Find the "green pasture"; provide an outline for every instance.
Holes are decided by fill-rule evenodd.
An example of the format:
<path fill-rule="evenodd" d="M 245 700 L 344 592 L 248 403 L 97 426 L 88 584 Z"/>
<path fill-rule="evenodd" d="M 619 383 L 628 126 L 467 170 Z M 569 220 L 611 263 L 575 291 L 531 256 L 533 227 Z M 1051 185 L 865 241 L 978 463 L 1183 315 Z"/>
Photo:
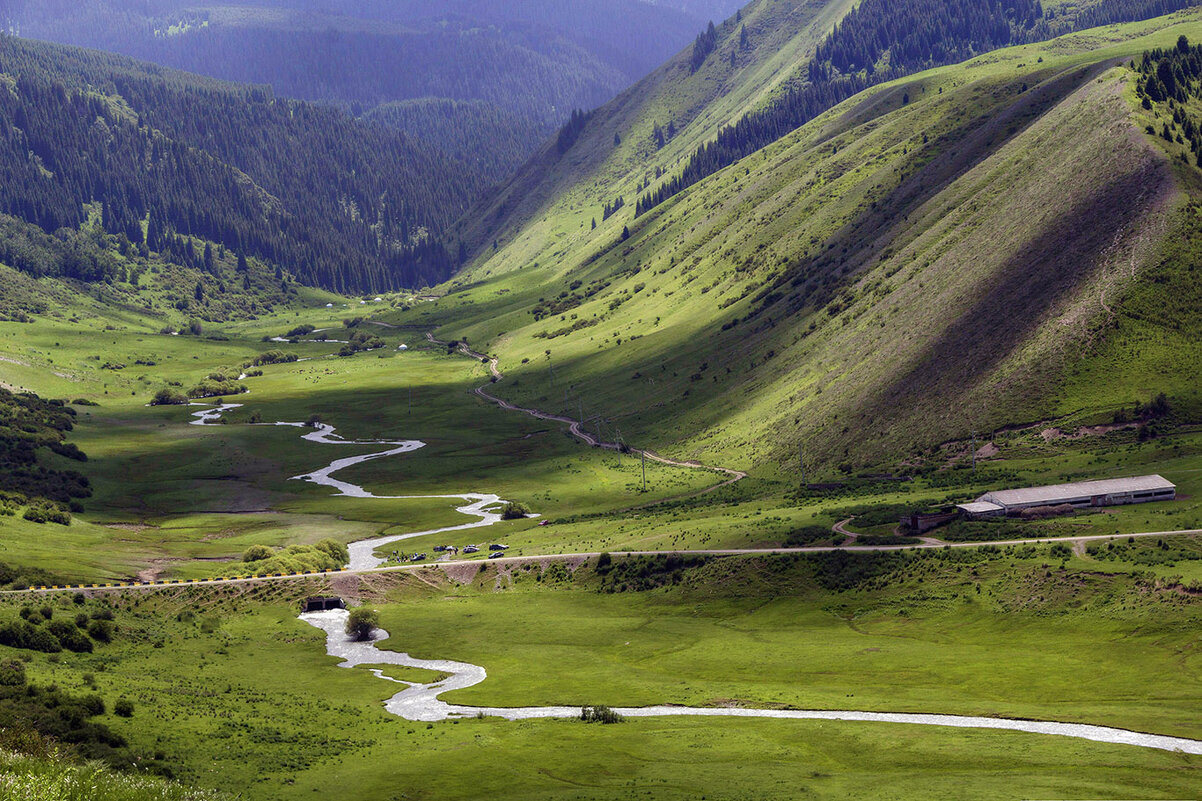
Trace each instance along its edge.
<path fill-rule="evenodd" d="M 222 340 L 166 335 L 139 330 L 90 331 L 70 321 L 40 321 L 32 325 L 0 324 L 0 373 L 6 382 L 39 389 L 44 395 L 93 400 L 100 406 L 78 406 L 78 423 L 70 438 L 90 456 L 85 467 L 95 493 L 68 529 L 56 527 L 35 538 L 25 521 L 0 521 L 0 544 L 13 562 L 35 562 L 72 581 L 124 579 L 143 569 L 183 578 L 223 575 L 221 562 L 237 558 L 249 544 L 286 545 L 333 537 L 341 541 L 457 525 L 473 520 L 454 510 L 467 501 L 444 498 L 336 498 L 332 489 L 290 479 L 325 466 L 337 458 L 380 452 L 387 445 L 325 445 L 303 441 L 304 429 L 247 424 L 250 420 L 303 422 L 316 414 L 346 439 L 423 440 L 427 445 L 417 451 L 355 466 L 336 475 L 381 496 L 439 496 L 454 493 L 494 493 L 524 503 L 539 515 L 592 514 L 700 490 L 717 481 L 710 473 L 649 464 L 647 493 L 641 492 L 641 469 L 630 460 L 587 448 L 564 433 L 563 426 L 503 411 L 469 393 L 487 379 L 483 366 L 430 345 L 414 332 L 371 326 L 387 342 L 386 350 L 343 358 L 331 356 L 338 344 L 261 342 L 262 336 L 284 334 L 300 320 L 341 327 L 324 307 L 233 325 Z M 225 399 L 243 406 L 226 414 L 228 426 L 189 426 L 194 407 L 144 405 L 158 388 L 173 380 L 187 387 L 214 369 L 239 365 L 270 348 L 296 353 L 304 361 L 264 366 L 264 375 L 243 379 L 251 392 Z M 458 533 L 453 542 L 463 545 L 533 528 L 536 521 L 513 521 L 488 531 Z M 123 370 L 102 369 L 102 364 L 127 364 Z M 442 543 L 445 537 L 436 537 L 415 547 Z M 67 463 L 49 455 L 47 464 Z"/>
<path fill-rule="evenodd" d="M 726 558 L 688 571 L 678 584 L 647 592 L 597 593 L 594 569 L 513 576 L 497 584 L 494 565 L 467 584 L 395 576 L 364 579 L 355 592 L 379 610 L 391 637 L 381 645 L 425 658 L 459 658 L 487 667 L 487 681 L 447 698 L 467 705 L 726 704 L 1003 715 L 1095 723 L 1197 738 L 1199 662 L 1192 601 L 1168 589 L 1151 589 L 1128 574 L 1070 562 L 1062 568 L 1044 548 L 959 558 L 923 557 L 838 590 L 825 588 L 841 574 L 789 557 Z M 298 597 L 329 590 L 311 582 L 144 592 L 112 596 L 120 636 L 92 654 L 30 655 L 30 679 L 77 692 L 92 684 L 105 698 L 128 697 L 136 703 L 134 718 L 103 717 L 138 748 L 164 751 L 186 782 L 259 799 L 296 799 L 317 791 L 332 799 L 449 798 L 611 798 L 615 797 L 720 798 L 795 798 L 800 788 L 813 797 L 1116 798 L 1188 797 L 1199 778 L 1197 757 L 1048 736 L 917 726 L 769 720 L 643 719 L 606 727 L 571 721 L 466 720 L 419 725 L 388 715 L 381 705 L 399 687 L 325 656 L 323 634 L 295 619 Z M 433 680 L 432 672 L 387 667 L 386 674 L 404 680 Z M 49 600 L 64 615 L 74 608 L 68 595 Z M 0 617 L 12 615 L 21 599 L 0 601 Z"/>

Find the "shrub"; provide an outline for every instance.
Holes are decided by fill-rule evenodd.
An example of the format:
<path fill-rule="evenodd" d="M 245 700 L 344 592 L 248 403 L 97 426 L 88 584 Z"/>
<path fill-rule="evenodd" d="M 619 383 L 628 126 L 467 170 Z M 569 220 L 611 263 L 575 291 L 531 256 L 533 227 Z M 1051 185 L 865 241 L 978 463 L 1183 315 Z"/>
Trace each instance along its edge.
<path fill-rule="evenodd" d="M 133 702 L 125 698 L 121 698 L 116 701 L 114 705 L 114 713 L 121 717 L 129 718 L 133 716 L 134 712 L 134 706 Z"/>
<path fill-rule="evenodd" d="M 93 649 L 93 644 L 81 630 L 71 622 L 61 621 L 54 621 L 48 624 L 48 631 L 57 638 L 63 648 L 76 653 L 91 653 Z"/>
<path fill-rule="evenodd" d="M 349 553 L 347 547 L 343 544 L 335 540 L 329 538 L 325 538 L 314 544 L 313 548 L 328 554 L 341 565 L 349 562 Z"/>
<path fill-rule="evenodd" d="M 51 522 L 62 525 L 70 525 L 70 514 L 56 505 L 44 500 L 38 500 L 30 504 L 26 509 L 23 515 L 24 519 L 41 524 Z"/>
<path fill-rule="evenodd" d="M 150 405 L 186 405 L 189 401 L 188 396 L 182 392 L 169 388 L 165 387 L 157 391 Z"/>
<path fill-rule="evenodd" d="M 587 723 L 597 722 L 603 724 L 612 724 L 624 722 L 625 720 L 624 716 L 607 706 L 601 705 L 593 707 L 583 707 L 580 718 L 583 721 Z"/>
<path fill-rule="evenodd" d="M 219 381 L 207 379 L 188 390 L 187 394 L 188 398 L 200 398 L 217 397 L 227 395 L 236 395 L 248 391 L 247 387 L 234 381 Z"/>
<path fill-rule="evenodd" d="M 815 525 L 807 525 L 790 532 L 784 537 L 784 545 L 790 547 L 801 547 L 829 540 L 834 536 L 833 531 L 827 527 Z"/>
<path fill-rule="evenodd" d="M 509 502 L 504 507 L 501 514 L 501 519 L 506 520 L 523 519 L 530 513 L 528 508 L 522 504 L 514 502 Z"/>
<path fill-rule="evenodd" d="M 243 554 L 242 561 L 245 563 L 255 562 L 269 559 L 275 554 L 272 550 L 266 546 L 260 544 L 256 544 L 247 548 Z"/>
<path fill-rule="evenodd" d="M 364 607 L 360 607 L 351 611 L 347 620 L 346 627 L 347 635 L 358 641 L 370 640 L 373 632 L 378 627 L 379 619 L 379 613 L 375 610 Z"/>
<path fill-rule="evenodd" d="M 15 648 L 50 653 L 57 653 L 62 650 L 62 646 L 56 637 L 48 631 L 24 621 L 15 621 L 0 625 L 0 644 Z"/>
<path fill-rule="evenodd" d="M 102 698 L 98 695 L 90 694 L 81 697 L 77 699 L 89 716 L 96 716 L 103 715 L 106 710 L 106 706 Z"/>
<path fill-rule="evenodd" d="M 268 351 L 258 355 L 245 366 L 261 366 L 275 364 L 297 362 L 299 357 L 295 354 L 289 354 L 277 349 Z"/>
<path fill-rule="evenodd" d="M 87 627 L 87 631 L 88 635 L 98 642 L 107 643 L 111 642 L 114 630 L 114 626 L 112 622 L 105 620 L 93 620 Z"/>
<path fill-rule="evenodd" d="M 18 659 L 11 658 L 0 661 L 0 686 L 23 686 L 26 682 L 26 677 L 24 664 Z"/>

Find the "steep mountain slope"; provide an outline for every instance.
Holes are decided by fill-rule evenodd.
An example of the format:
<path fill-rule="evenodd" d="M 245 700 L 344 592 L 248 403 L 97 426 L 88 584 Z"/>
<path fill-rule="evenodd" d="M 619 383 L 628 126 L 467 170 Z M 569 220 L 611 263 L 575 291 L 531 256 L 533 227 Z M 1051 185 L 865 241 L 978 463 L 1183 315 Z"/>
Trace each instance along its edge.
<path fill-rule="evenodd" d="M 295 101 L 278 101 L 267 88 L 229 85 L 90 51 L 0 36 L 0 210 L 52 233 L 61 228 L 78 229 L 90 215 L 89 204 L 100 204 L 104 229 L 156 252 L 171 246 L 174 235 L 195 236 L 285 269 L 305 282 L 341 290 L 373 291 L 402 284 L 419 285 L 445 278 L 452 264 L 433 238 L 464 209 L 485 183 L 482 173 L 394 130 L 355 121 L 342 112 Z"/>
<path fill-rule="evenodd" d="M 435 309 L 416 315 L 501 356 L 510 379 L 497 390 L 517 402 L 576 410 L 611 421 L 605 428 L 682 455 L 768 472 L 796 468 L 798 445 L 823 469 L 898 469 L 917 451 L 979 431 L 1067 414 L 1080 421 L 1107 421 L 1117 409 L 1164 391 L 1184 414 L 1197 414 L 1202 404 L 1192 365 L 1200 363 L 1198 314 L 1171 299 L 1197 295 L 1190 245 L 1198 227 L 1198 172 L 1177 158 L 1183 146 L 1143 134 L 1144 117 L 1173 111 L 1138 109 L 1132 71 L 1118 62 L 1186 36 L 1202 40 L 1202 14 L 1194 11 L 1001 51 L 870 89 L 639 217 L 629 205 L 649 172 L 674 165 L 714 127 L 695 124 L 708 113 L 726 119 L 787 79 L 803 49 L 748 53 L 755 79 L 733 83 L 725 48 L 738 46 L 732 25 L 720 33 L 717 56 L 688 78 L 686 55 L 595 115 L 562 157 L 549 146 L 539 175 L 529 170 L 463 233 L 485 239 L 485 251 Z M 672 98 L 678 110 L 709 87 L 713 96 L 657 151 L 648 124 Z M 780 4 L 761 1 L 743 14 L 749 32 L 780 18 Z M 1169 321 L 1147 314 L 1156 297 L 1181 314 Z M 627 204 L 605 220 L 600 206 L 622 196 Z M 1108 371 L 1117 381 L 1091 380 Z"/>
<path fill-rule="evenodd" d="M 14 0 L 8 22 L 24 36 L 101 49 L 227 80 L 271 85 L 280 95 L 335 104 L 359 114 L 386 103 L 434 98 L 489 105 L 491 113 L 466 117 L 474 144 L 514 134 L 498 115 L 534 123 L 518 128 L 524 158 L 576 107 L 590 108 L 604 102 L 685 45 L 708 19 L 635 0 L 517 0 L 501 3 L 472 0 L 405 0 L 401 2 L 353 2 L 349 0 L 270 0 L 196 3 L 177 1 L 148 4 L 139 0 Z M 488 163 L 489 175 L 497 182 L 507 177 L 515 163 Z M 438 127 L 441 109 L 425 104 L 408 108 L 407 116 L 431 111 L 431 127 Z"/>

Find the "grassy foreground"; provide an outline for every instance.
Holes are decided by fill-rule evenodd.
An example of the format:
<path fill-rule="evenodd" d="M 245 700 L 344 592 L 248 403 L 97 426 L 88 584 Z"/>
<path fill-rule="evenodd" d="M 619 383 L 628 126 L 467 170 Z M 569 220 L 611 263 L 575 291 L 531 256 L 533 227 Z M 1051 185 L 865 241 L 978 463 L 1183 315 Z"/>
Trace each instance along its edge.
<path fill-rule="evenodd" d="M 191 790 L 156 778 L 118 774 L 96 765 L 79 766 L 54 758 L 29 756 L 7 752 L 0 752 L 0 799 L 7 801 L 219 801 L 223 796 L 210 791 Z"/>
<path fill-rule="evenodd" d="M 469 720 L 417 725 L 386 714 L 381 703 L 399 688 L 360 669 L 342 670 L 324 652 L 323 635 L 295 618 L 297 598 L 330 589 L 380 609 L 391 647 L 424 658 L 457 658 L 487 667 L 485 683 L 449 696 L 450 701 L 502 705 L 667 703 L 940 712 L 1080 721 L 1196 738 L 1199 676 L 1196 597 L 1129 564 L 1085 562 L 1043 546 L 915 555 L 727 558 L 681 566 L 657 560 L 526 569 L 484 564 L 477 573 L 426 568 L 417 576 L 388 575 L 243 587 L 195 588 L 110 595 L 120 635 L 93 654 L 29 655 L 30 679 L 76 691 L 90 679 L 101 695 L 131 697 L 137 708 L 132 718 L 100 718 L 142 750 L 161 750 L 186 782 L 237 792 L 254 799 L 296 799 L 320 792 L 331 798 L 624 798 L 795 798 L 803 790 L 814 797 L 1113 798 L 1189 797 L 1201 764 L 1197 757 L 1048 736 L 900 725 L 758 720 L 640 719 L 609 727 L 562 721 Z M 398 671 L 395 679 L 430 680 L 423 672 Z"/>

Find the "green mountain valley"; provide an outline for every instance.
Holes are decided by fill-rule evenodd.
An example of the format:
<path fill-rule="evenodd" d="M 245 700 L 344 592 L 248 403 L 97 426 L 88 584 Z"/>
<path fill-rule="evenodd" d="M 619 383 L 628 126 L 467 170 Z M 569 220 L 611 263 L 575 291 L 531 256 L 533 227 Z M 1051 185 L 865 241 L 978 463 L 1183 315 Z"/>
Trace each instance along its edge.
<path fill-rule="evenodd" d="M 467 30 L 555 59 L 566 86 L 621 44 L 628 73 L 547 112 L 543 86 L 507 96 L 494 86 L 500 49 L 478 51 L 459 76 L 432 55 L 396 78 L 457 90 L 356 97 L 381 76 L 349 63 L 340 74 L 289 53 L 293 34 L 331 36 L 352 17 L 339 3 L 253 2 L 240 11 L 100 0 L 38 18 L 61 32 L 110 16 L 91 44 L 158 62 L 30 39 L 11 16 L 0 50 L 0 799 L 400 799 L 1193 798 L 1202 782 L 1202 372 L 1202 9 L 1164 0 L 1035 3 L 954 0 L 617 3 L 608 13 L 693 26 L 670 56 L 594 23 L 604 4 L 456 3 L 439 36 Z M 187 59 L 254 41 L 273 79 L 177 72 Z M 223 29 L 192 52 L 138 32 L 152 14 L 193 15 Z M 388 4 L 362 4 L 376 53 L 409 60 Z M 415 2 L 403 7 L 425 26 L 441 16 Z"/>

